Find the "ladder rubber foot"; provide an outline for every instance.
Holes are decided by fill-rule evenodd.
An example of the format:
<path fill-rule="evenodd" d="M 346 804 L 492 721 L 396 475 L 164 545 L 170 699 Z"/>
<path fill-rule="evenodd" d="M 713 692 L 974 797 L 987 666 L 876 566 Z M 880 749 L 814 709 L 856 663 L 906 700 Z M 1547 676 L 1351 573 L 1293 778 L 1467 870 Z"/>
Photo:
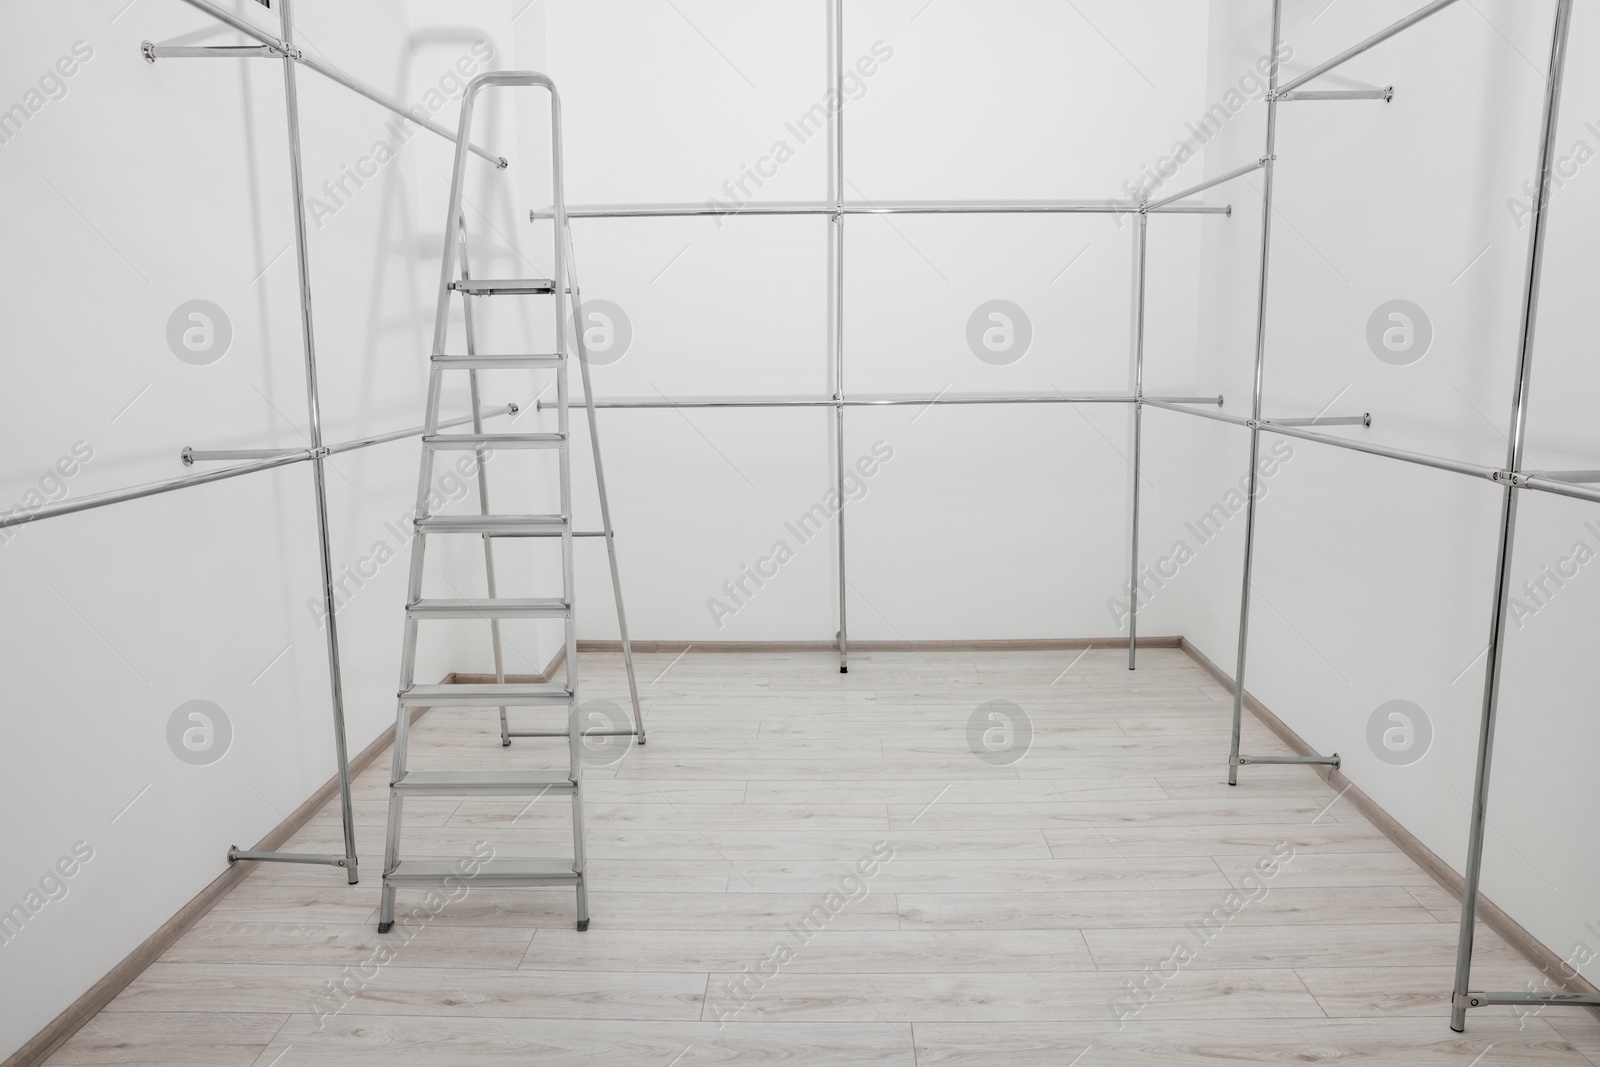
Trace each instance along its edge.
<path fill-rule="evenodd" d="M 844 674 L 848 674 L 848 666 L 841 666 L 838 673 Z"/>
<path fill-rule="evenodd" d="M 587 918 L 577 921 L 576 928 L 579 932 L 583 932 L 588 929 L 590 920 Z"/>
<path fill-rule="evenodd" d="M 502 747 L 508 747 L 511 745 L 511 741 L 508 737 L 502 740 Z"/>
<path fill-rule="evenodd" d="M 381 934 L 389 933 L 393 927 L 393 920 L 386 922 L 380 922 L 378 926 L 378 932 Z"/>

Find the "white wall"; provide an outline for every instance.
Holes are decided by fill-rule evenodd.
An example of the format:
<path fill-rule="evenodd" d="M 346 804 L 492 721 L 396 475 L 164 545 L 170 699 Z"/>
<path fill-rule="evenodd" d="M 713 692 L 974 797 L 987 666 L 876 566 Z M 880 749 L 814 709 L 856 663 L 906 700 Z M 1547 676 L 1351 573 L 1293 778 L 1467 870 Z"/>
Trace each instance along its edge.
<path fill-rule="evenodd" d="M 0 1058 L 24 1042 L 223 870 L 229 844 L 251 845 L 334 773 L 324 637 L 308 604 L 319 596 L 310 468 L 303 465 L 23 527 L 0 544 L 4 681 L 0 910 L 27 903 L 59 858 L 93 850 L 73 874 L 0 950 Z M 10 253 L 0 268 L 9 332 L 0 500 L 8 510 L 45 480 L 44 494 L 71 498 L 183 474 L 181 447 L 304 447 L 307 422 L 280 64 L 269 60 L 142 60 L 141 39 L 237 44 L 237 36 L 180 3 L 10 5 L 0 95 L 8 108 L 81 41 L 73 72 L 0 147 L 0 220 Z M 339 441 L 419 423 L 444 201 L 440 140 L 421 132 L 312 230 L 312 273 L 326 441 Z M 399 98 L 416 102 L 477 39 L 493 42 L 495 66 L 511 65 L 506 4 L 436 5 L 407 24 L 388 3 L 330 4 L 300 3 L 300 44 Z M 357 590 L 340 616 L 350 746 L 359 751 L 393 720 L 405 563 L 403 552 Z M 341 456 L 327 464 L 335 565 L 359 566 L 408 508 L 415 489 L 415 441 Z M 388 113 L 303 69 L 299 75 L 306 179 L 312 196 L 387 138 Z M 211 366 L 185 364 L 167 347 L 166 320 L 179 304 L 201 297 L 222 307 L 233 326 L 232 348 Z M 206 767 L 182 763 L 167 746 L 167 722 L 179 705 L 198 698 L 220 705 L 233 730 L 226 757 Z M 448 646 L 425 647 L 419 671 L 429 681 L 456 665 Z M 252 2 L 236 10 L 270 28 L 277 20 Z M 376 878 L 382 857 L 362 856 L 366 877 Z M 47 473 L 64 456 L 65 488 Z M 454 124 L 454 102 L 438 116 Z"/>
<path fill-rule="evenodd" d="M 1202 101 L 1204 7 L 1186 3 L 979 4 L 960 0 L 849 0 L 842 47 L 848 62 L 883 53 L 844 112 L 846 192 L 851 200 L 954 198 L 1110 198 L 1164 151 Z M 857 639 L 1107 635 L 1105 605 L 1125 571 L 1130 416 L 1121 406 L 849 410 L 843 455 L 853 464 L 881 440 L 892 452 L 847 511 L 850 634 Z M 766 3 L 534 2 L 515 24 L 520 49 L 542 49 L 566 99 L 569 203 L 731 201 L 727 189 L 784 141 L 794 154 L 752 192 L 757 202 L 825 199 L 830 161 L 824 135 L 803 141 L 790 126 L 827 92 L 828 2 Z M 1133 226 L 1104 215 L 849 218 L 845 242 L 845 384 L 847 393 L 1128 391 Z M 832 639 L 838 576 L 833 528 L 804 544 L 785 529 L 832 487 L 833 434 L 827 410 L 710 410 L 601 412 L 633 635 L 694 640 Z M 619 362 L 594 369 L 597 396 L 827 396 L 833 387 L 828 320 L 828 220 L 745 216 L 722 219 L 575 222 L 585 295 L 622 305 L 633 324 L 633 346 Z M 1199 228 L 1176 218 L 1154 278 L 1165 295 L 1151 328 L 1175 352 L 1192 347 Z M 1035 329 L 1029 352 L 1010 367 L 981 363 L 965 343 L 966 321 L 980 303 L 1001 297 L 1024 307 Z M 591 541 L 580 552 L 581 634 L 614 636 L 602 546 Z M 722 590 L 784 540 L 795 556 L 741 605 Z M 579 503 L 579 525 L 593 521 L 594 507 Z M 713 597 L 738 612 L 713 614 Z"/>
<path fill-rule="evenodd" d="M 1536 169 L 1538 122 L 1553 3 L 1459 4 L 1341 68 L 1321 88 L 1395 85 L 1394 102 L 1285 103 L 1280 110 L 1265 383 L 1267 417 L 1372 412 L 1372 428 L 1338 433 L 1495 467 L 1503 464 L 1528 232 L 1506 206 Z M 1500 491 L 1489 483 L 1292 441 L 1292 457 L 1269 479 L 1260 514 L 1246 686 L 1320 751 L 1339 751 L 1349 777 L 1458 870 L 1463 862 L 1490 611 Z M 1589 761 L 1600 740 L 1592 707 L 1600 584 L 1582 568 L 1553 595 L 1513 624 L 1507 652 L 1484 878 L 1484 892 L 1562 957 L 1581 942 L 1594 952 L 1600 861 L 1572 832 L 1600 795 Z M 1158 412 L 1149 415 L 1152 492 L 1144 552 L 1164 553 L 1182 539 L 1198 551 L 1152 602 L 1151 613 L 1231 671 L 1234 663 L 1244 516 L 1232 517 L 1220 538 L 1202 546 L 1185 525 L 1225 498 L 1247 466 L 1247 431 Z M 1594 466 L 1585 404 L 1597 385 L 1586 313 L 1600 180 L 1584 168 L 1555 195 L 1534 366 L 1529 466 L 1553 469 Z M 1249 414 L 1260 224 L 1259 174 L 1225 187 L 1235 216 L 1204 221 L 1198 374 L 1152 350 L 1152 375 L 1228 397 L 1227 411 Z M 1291 77 L 1411 11 L 1410 0 L 1350 0 L 1341 4 L 1284 3 Z M 1600 552 L 1593 507 L 1531 494 L 1523 500 L 1513 578 L 1517 588 L 1571 553 L 1578 540 Z M 1269 5 L 1212 5 L 1208 99 L 1217 100 L 1267 47 Z M 1578 4 L 1558 144 L 1562 156 L 1580 139 L 1600 148 L 1586 122 L 1600 114 L 1600 88 L 1588 56 L 1600 36 L 1594 5 Z M 1397 297 L 1418 303 L 1433 322 L 1433 346 L 1419 362 L 1399 367 L 1377 360 L 1364 338 L 1369 314 Z M 1432 723 L 1432 749 L 1409 766 L 1382 762 L 1366 738 L 1369 719 L 1383 702 L 1413 701 Z M 1261 155 L 1264 105 L 1252 102 L 1206 149 L 1206 173 L 1218 174 Z"/>

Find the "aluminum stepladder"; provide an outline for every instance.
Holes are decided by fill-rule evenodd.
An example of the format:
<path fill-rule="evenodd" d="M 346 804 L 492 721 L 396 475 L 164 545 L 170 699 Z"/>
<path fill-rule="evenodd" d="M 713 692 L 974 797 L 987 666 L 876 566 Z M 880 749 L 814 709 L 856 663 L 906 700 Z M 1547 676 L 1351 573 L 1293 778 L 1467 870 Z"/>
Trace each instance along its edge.
<path fill-rule="evenodd" d="M 462 101 L 460 119 L 463 142 L 470 130 L 475 96 L 488 85 L 545 87 L 551 99 L 554 278 L 548 279 L 473 280 L 467 267 L 465 227 L 461 209 L 466 157 L 459 144 L 454 160 L 430 370 L 407 600 L 378 932 L 392 930 L 398 888 L 457 886 L 467 880 L 485 887 L 574 886 L 578 931 L 589 925 L 582 813 L 582 760 L 585 732 L 581 729 L 575 620 L 566 297 L 572 293 L 575 323 L 582 323 L 580 294 L 571 269 L 571 245 L 564 204 L 560 101 L 551 79 L 533 72 L 487 72 L 470 80 Z M 497 796 L 538 798 L 546 795 L 570 797 L 573 834 L 572 858 L 568 859 L 489 858 L 466 875 L 462 859 L 401 859 L 399 846 L 405 796 Z M 517 771 L 446 772 L 410 770 L 406 762 L 412 709 L 499 707 L 502 745 L 518 736 L 567 738 L 568 774 L 564 777 Z M 419 621 L 454 619 L 488 620 L 494 648 L 495 682 L 487 684 L 417 685 L 414 678 Z M 482 429 L 477 373 L 480 369 L 529 369 L 554 372 L 559 423 L 555 433 L 485 434 Z M 473 296 L 549 296 L 555 299 L 555 351 L 550 354 L 477 354 L 470 305 Z M 491 514 L 484 469 L 488 449 L 552 449 L 558 452 L 560 510 L 553 514 Z M 560 537 L 563 596 L 556 598 L 505 598 L 497 596 L 492 540 L 501 537 Z M 487 599 L 427 599 L 421 595 L 427 537 L 446 534 L 477 535 L 484 540 Z M 498 625 L 504 619 L 562 619 L 565 628 L 563 681 L 507 682 Z M 592 731 L 588 734 L 645 738 L 626 624 L 582 329 L 575 332 L 607 546 L 633 712 L 631 730 Z M 429 497 L 436 452 L 467 449 L 476 453 L 480 511 L 475 515 L 430 514 Z M 443 372 L 467 370 L 474 417 L 471 434 L 438 433 Z M 508 728 L 508 707 L 566 707 L 566 732 L 516 732 Z M 451 293 L 463 296 L 468 350 L 464 356 L 446 353 Z"/>

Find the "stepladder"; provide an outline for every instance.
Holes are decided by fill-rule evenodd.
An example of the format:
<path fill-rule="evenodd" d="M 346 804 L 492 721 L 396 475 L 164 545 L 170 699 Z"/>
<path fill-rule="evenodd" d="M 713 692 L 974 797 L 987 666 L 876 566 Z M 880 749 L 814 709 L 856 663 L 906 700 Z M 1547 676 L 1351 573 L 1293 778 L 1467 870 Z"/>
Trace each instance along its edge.
<path fill-rule="evenodd" d="M 571 886 L 576 892 L 576 929 L 589 927 L 583 812 L 583 767 L 588 733 L 644 740 L 588 370 L 581 330 L 568 330 L 569 296 L 573 322 L 582 323 L 564 203 L 559 95 L 548 77 L 533 72 L 490 72 L 471 79 L 462 100 L 431 352 L 405 613 L 378 932 L 393 929 L 400 890 Z M 551 277 L 475 278 L 469 267 L 462 195 L 474 101 L 485 87 L 542 87 L 550 98 L 551 174 L 554 209 Z M 569 332 L 581 371 L 602 519 L 633 716 L 627 730 L 585 728 L 581 710 L 574 582 Z M 567 857 L 509 858 L 463 836 L 458 848 L 445 843 L 446 857 L 401 853 L 406 800 L 410 798 L 520 798 L 527 802 L 568 799 L 573 844 Z M 422 707 L 462 716 L 499 709 L 499 744 L 510 747 L 513 737 L 557 739 L 566 746 L 565 761 L 549 758 L 541 769 L 521 770 L 504 757 L 491 761 L 493 769 L 421 769 L 409 765 L 412 719 Z M 485 433 L 480 402 L 479 371 L 526 371 L 554 386 L 556 426 L 541 432 Z M 549 352 L 479 353 L 471 305 L 480 298 L 533 297 L 553 301 L 554 345 Z M 430 623 L 450 621 L 487 630 L 494 653 L 492 681 L 463 684 L 418 684 L 417 648 Z M 562 630 L 561 675 L 532 681 L 508 678 L 502 649 L 504 625 L 521 626 L 541 620 Z M 543 569 L 559 574 L 559 595 L 501 596 L 494 545 L 504 539 L 559 548 L 559 561 L 547 558 Z M 466 596 L 445 576 L 446 596 L 435 595 L 426 562 L 431 541 L 464 536 L 482 540 L 486 596 Z M 509 456 L 544 457 L 546 468 L 519 485 L 517 512 L 492 510 L 485 463 L 503 450 Z M 478 483 L 476 513 L 457 513 L 432 490 L 441 455 L 472 454 Z M 473 414 L 470 433 L 440 433 L 440 408 L 449 375 L 465 372 Z M 508 714 L 525 708 L 564 712 L 565 729 L 512 730 Z M 464 354 L 449 352 L 451 309 L 461 299 L 466 343 Z M 542 494 L 553 499 L 534 510 L 519 502 Z M 438 829 L 429 828 L 435 843 L 423 852 L 440 852 Z"/>

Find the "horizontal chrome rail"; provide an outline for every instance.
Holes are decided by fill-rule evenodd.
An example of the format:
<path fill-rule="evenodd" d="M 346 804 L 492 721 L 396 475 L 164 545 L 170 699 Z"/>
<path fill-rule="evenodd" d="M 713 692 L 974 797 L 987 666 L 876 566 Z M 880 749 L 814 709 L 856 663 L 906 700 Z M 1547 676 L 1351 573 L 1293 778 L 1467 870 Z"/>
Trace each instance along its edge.
<path fill-rule="evenodd" d="M 745 408 L 825 408 L 842 407 L 1029 404 L 1040 403 L 1092 404 L 1096 403 L 1129 404 L 1136 402 L 1132 395 L 1071 394 L 1054 393 L 1025 395 L 953 395 L 937 394 L 913 397 L 808 398 L 760 397 L 621 398 L 595 401 L 596 409 Z M 1223 397 L 1219 396 L 1160 398 L 1170 403 L 1222 405 Z M 536 400 L 534 410 L 554 409 L 554 404 Z"/>
<path fill-rule="evenodd" d="M 1294 91 L 1286 94 L 1282 93 L 1275 98 L 1280 102 L 1303 101 L 1324 101 L 1380 99 L 1386 102 L 1392 102 L 1394 90 L 1392 85 L 1383 88 L 1348 90 L 1333 90 L 1329 91 L 1311 90 Z"/>
<path fill-rule="evenodd" d="M 568 219 L 591 218 L 721 217 L 739 215 L 786 216 L 884 215 L 895 214 L 1135 214 L 1141 205 L 1131 200 L 1101 200 L 1000 200 L 904 201 L 875 203 L 847 202 L 840 208 L 822 201 L 801 201 L 739 204 L 714 202 L 700 203 L 628 204 L 579 205 L 567 208 Z M 1175 203 L 1160 210 L 1167 213 L 1212 214 L 1231 214 L 1231 206 L 1194 203 Z M 530 210 L 530 221 L 550 220 L 553 216 L 549 208 Z"/>

